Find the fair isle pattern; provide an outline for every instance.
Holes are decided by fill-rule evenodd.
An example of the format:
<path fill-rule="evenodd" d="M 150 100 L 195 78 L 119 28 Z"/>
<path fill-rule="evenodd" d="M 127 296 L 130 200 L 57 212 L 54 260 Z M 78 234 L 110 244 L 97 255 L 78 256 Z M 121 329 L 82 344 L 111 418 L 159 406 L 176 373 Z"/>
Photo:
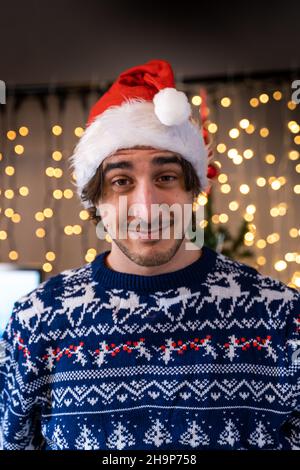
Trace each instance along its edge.
<path fill-rule="evenodd" d="M 34 290 L 17 301 L 0 344 L 0 448 L 9 450 L 28 449 L 103 449 L 107 450 L 222 449 L 300 449 L 300 293 L 271 277 L 263 276 L 252 268 L 203 246 L 202 257 L 184 269 L 158 276 L 137 276 L 113 271 L 106 266 L 104 260 L 108 252 L 98 255 L 94 261 L 78 268 L 66 270 L 42 283 Z"/>

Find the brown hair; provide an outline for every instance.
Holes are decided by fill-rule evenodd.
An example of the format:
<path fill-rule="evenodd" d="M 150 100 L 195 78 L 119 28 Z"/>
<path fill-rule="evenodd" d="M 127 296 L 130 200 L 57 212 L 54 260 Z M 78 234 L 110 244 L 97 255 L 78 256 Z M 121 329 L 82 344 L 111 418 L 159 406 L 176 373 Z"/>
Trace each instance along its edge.
<path fill-rule="evenodd" d="M 89 219 L 96 225 L 100 222 L 101 216 L 97 214 L 97 209 L 95 206 L 103 196 L 103 186 L 104 182 L 103 169 L 103 161 L 97 169 L 94 175 L 84 187 L 81 194 L 81 199 L 84 201 L 88 201 L 92 202 L 93 206 L 88 207 Z M 201 191 L 201 187 L 199 179 L 191 163 L 182 157 L 178 155 L 178 160 L 181 165 L 184 177 L 185 188 L 187 192 L 192 191 L 193 197 L 196 198 Z M 192 230 L 195 231 L 195 213 L 193 210 L 192 217 Z"/>

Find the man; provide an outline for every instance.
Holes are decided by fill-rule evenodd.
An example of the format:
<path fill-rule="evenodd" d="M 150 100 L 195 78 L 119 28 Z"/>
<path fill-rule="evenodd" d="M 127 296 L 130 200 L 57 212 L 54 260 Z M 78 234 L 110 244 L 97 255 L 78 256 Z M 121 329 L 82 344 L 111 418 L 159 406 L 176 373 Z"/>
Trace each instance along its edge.
<path fill-rule="evenodd" d="M 4 449 L 104 449 L 108 450 L 283 449 L 300 449 L 299 360 L 300 295 L 297 291 L 272 278 L 260 274 L 252 268 L 207 248 L 197 236 L 188 237 L 186 220 L 197 226 L 195 210 L 184 220 L 184 209 L 192 206 L 198 193 L 207 189 L 207 150 L 200 131 L 190 116 L 190 109 L 186 96 L 175 89 L 173 71 L 166 61 L 154 60 L 124 72 L 92 108 L 85 131 L 72 156 L 78 194 L 100 231 L 104 230 L 112 236 L 111 250 L 97 255 L 94 261 L 52 277 L 16 303 L 2 340 L 1 383 L 1 442 Z M 162 205 L 162 212 L 150 211 Z"/>

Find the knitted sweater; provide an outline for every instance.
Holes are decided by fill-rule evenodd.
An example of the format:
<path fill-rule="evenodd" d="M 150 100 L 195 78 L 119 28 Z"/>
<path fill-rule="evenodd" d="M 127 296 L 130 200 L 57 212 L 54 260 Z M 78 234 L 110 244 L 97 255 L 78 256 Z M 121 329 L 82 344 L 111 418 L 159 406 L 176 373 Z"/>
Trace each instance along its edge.
<path fill-rule="evenodd" d="M 204 246 L 201 258 L 178 271 L 149 276 L 128 274 L 112 270 L 104 261 L 109 251 L 100 254 L 91 262 L 51 277 L 16 302 L 1 341 L 0 372 L 0 448 L 9 450 L 28 449 L 183 450 L 222 449 L 300 449 L 300 367 L 297 359 L 300 343 L 300 292 L 242 263 L 235 261 Z"/>

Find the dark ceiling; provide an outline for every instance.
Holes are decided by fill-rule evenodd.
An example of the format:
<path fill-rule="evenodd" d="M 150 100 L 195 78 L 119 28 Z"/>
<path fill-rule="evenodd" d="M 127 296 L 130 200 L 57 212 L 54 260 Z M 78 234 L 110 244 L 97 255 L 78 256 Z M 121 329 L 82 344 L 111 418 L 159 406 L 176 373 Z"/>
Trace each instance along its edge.
<path fill-rule="evenodd" d="M 192 77 L 243 74 L 259 71 L 294 70 L 300 67 L 300 35 L 299 31 L 300 1 L 279 2 L 254 2 L 182 1 L 175 7 L 175 2 L 98 1 L 94 0 L 77 1 L 65 0 L 40 1 L 35 0 L 21 1 L 12 1 L 0 4 L 0 78 L 10 86 L 18 84 L 57 84 L 106 82 L 115 78 L 121 71 L 154 58 L 166 59 L 172 63 L 177 79 Z"/>

